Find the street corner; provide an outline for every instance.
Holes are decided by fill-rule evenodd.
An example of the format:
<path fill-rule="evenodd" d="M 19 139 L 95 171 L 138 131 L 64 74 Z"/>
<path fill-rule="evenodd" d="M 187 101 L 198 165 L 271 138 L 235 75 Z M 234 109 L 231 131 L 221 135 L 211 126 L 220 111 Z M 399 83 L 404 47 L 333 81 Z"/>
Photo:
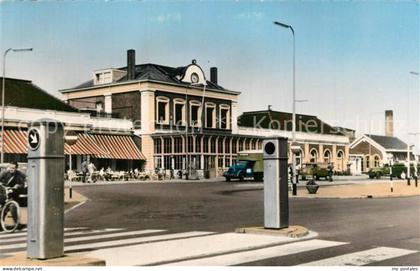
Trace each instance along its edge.
<path fill-rule="evenodd" d="M 243 227 L 235 229 L 236 234 L 237 233 L 252 234 L 257 234 L 275 236 L 280 236 L 299 239 L 303 238 L 305 239 L 314 238 L 319 235 L 315 232 L 309 230 L 305 227 L 300 225 L 290 225 L 289 227 L 280 229 L 266 228 L 262 226 L 250 227 Z"/>
<path fill-rule="evenodd" d="M 73 190 L 72 193 L 72 197 L 70 198 L 68 190 L 66 188 L 64 196 L 64 205 L 66 212 L 69 211 L 89 200 L 88 198 L 78 192 L 77 192 Z"/>
<path fill-rule="evenodd" d="M 31 259 L 27 257 L 25 252 L 21 252 L 14 254 L 1 259 L 1 265 L 4 266 L 105 266 L 105 260 L 90 257 L 86 257 L 80 254 L 64 255 L 63 257 L 54 258 L 45 260 L 37 259 Z"/>

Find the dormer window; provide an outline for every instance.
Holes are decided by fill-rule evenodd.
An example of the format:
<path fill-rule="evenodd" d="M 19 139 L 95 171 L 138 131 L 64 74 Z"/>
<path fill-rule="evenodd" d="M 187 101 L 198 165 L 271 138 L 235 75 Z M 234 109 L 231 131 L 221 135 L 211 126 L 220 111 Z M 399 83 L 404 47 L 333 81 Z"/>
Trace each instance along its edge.
<path fill-rule="evenodd" d="M 191 64 L 187 66 L 184 72 L 180 77 L 181 81 L 186 83 L 195 84 L 206 85 L 206 81 L 204 73 L 201 68 L 197 65 L 195 60 L 193 60 Z"/>
<path fill-rule="evenodd" d="M 104 69 L 106 70 L 102 70 L 94 72 L 93 81 L 94 79 L 94 85 L 104 84 L 111 83 L 115 82 L 119 80 L 127 74 L 127 72 L 125 71 L 114 69 Z"/>

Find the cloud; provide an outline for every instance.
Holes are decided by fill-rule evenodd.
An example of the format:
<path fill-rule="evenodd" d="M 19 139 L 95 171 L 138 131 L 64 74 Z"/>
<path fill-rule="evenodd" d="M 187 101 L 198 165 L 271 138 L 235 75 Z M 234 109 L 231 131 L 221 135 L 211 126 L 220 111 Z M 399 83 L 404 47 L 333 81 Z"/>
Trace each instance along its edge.
<path fill-rule="evenodd" d="M 244 20 L 248 20 L 252 19 L 255 20 L 259 20 L 264 17 L 262 12 L 258 12 L 254 11 L 252 12 L 246 12 L 240 13 L 235 16 L 237 18 L 235 19 Z"/>
<path fill-rule="evenodd" d="M 150 17 L 149 16 L 149 20 L 153 22 L 162 23 L 170 22 L 174 22 L 178 23 L 182 21 L 182 16 L 179 14 L 181 13 L 162 13 L 156 16 Z"/>

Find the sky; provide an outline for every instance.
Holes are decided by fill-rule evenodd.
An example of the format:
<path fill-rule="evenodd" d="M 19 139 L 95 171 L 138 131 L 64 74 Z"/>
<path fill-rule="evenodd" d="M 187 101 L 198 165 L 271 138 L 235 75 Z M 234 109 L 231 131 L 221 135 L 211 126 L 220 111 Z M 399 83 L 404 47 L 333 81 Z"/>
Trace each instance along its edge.
<path fill-rule="evenodd" d="M 295 31 L 296 59 L 296 97 L 308 101 L 303 103 L 297 103 L 297 112 L 317 116 L 329 124 L 356 129 L 357 133 L 384 134 L 384 110 L 394 110 L 395 135 L 420 147 L 420 135 L 407 135 L 420 132 L 420 99 L 419 76 L 409 72 L 419 72 L 420 54 L 419 1 L 413 1 L 145 1 L 30 1 L 26 2 L 4 1 L 0 3 L 0 49 L 34 47 L 32 52 L 8 53 L 6 76 L 31 80 L 40 87 L 59 97 L 58 90 L 73 87 L 90 79 L 92 71 L 104 68 L 126 66 L 126 49 L 136 49 L 136 64 L 153 63 L 170 66 L 186 66 L 195 58 L 209 79 L 209 67 L 218 67 L 219 84 L 228 89 L 242 92 L 239 99 L 239 111 L 265 110 L 269 104 L 275 110 L 292 112 L 292 71 L 293 41 L 291 31 L 272 24 L 276 21 L 292 25 Z"/>

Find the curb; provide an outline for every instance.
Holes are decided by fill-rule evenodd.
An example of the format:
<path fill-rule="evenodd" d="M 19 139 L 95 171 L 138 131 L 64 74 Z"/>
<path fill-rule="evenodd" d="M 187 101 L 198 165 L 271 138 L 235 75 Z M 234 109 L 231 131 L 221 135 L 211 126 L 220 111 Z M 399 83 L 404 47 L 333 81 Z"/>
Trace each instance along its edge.
<path fill-rule="evenodd" d="M 239 228 L 235 229 L 236 234 L 237 233 L 241 233 L 258 234 L 276 236 L 283 236 L 293 238 L 302 238 L 308 236 L 311 232 L 306 228 L 302 226 L 298 225 L 291 225 L 287 228 L 279 229 L 273 229 L 261 227 L 253 227 Z"/>

